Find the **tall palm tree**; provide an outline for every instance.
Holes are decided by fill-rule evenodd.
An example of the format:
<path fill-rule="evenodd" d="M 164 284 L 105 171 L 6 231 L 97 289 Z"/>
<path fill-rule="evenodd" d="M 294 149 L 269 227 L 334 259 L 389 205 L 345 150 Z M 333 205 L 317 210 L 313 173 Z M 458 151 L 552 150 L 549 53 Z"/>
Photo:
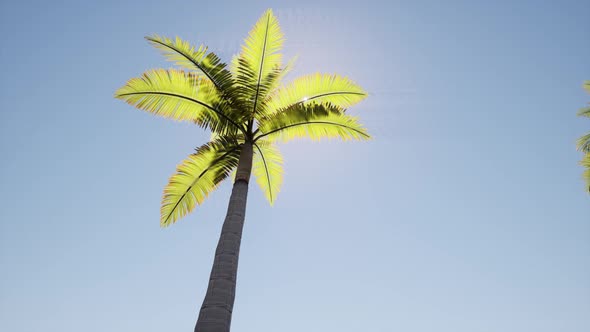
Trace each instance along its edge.
<path fill-rule="evenodd" d="M 178 38 L 174 40 L 158 36 L 147 37 L 148 41 L 162 52 L 167 59 L 186 69 L 157 69 L 148 71 L 140 77 L 129 80 L 126 85 L 117 90 L 114 96 L 142 110 L 172 119 L 192 122 L 212 132 L 211 141 L 199 147 L 179 165 L 164 190 L 161 209 L 161 227 L 169 226 L 193 210 L 225 179 L 235 170 L 234 184 L 217 248 L 206 294 L 194 331 L 229 331 L 235 295 L 239 251 L 245 214 L 249 179 L 252 171 L 269 202 L 273 204 L 282 182 L 282 157 L 275 143 L 302 137 L 318 140 L 322 138 L 340 138 L 344 140 L 364 140 L 370 137 L 356 118 L 345 113 L 346 108 L 364 99 L 366 95 L 364 90 L 347 78 L 337 75 L 315 74 L 302 77 L 287 85 L 282 85 L 281 80 L 292 65 L 283 66 L 281 52 L 283 36 L 276 18 L 271 10 L 267 10 L 249 33 L 240 52 L 232 61 L 229 69 L 218 57 L 204 46 L 195 47 Z"/>
<path fill-rule="evenodd" d="M 587 167 L 583 174 L 584 180 L 585 178 L 587 188 L 590 193 L 590 132 L 585 135 L 579 138 L 577 142 L 577 149 L 585 153 L 583 158 L 580 163 L 582 166 Z M 587 107 L 580 110 L 577 115 L 581 116 L 590 117 L 590 107 Z M 590 81 L 585 81 L 584 85 L 584 89 L 590 94 Z"/>

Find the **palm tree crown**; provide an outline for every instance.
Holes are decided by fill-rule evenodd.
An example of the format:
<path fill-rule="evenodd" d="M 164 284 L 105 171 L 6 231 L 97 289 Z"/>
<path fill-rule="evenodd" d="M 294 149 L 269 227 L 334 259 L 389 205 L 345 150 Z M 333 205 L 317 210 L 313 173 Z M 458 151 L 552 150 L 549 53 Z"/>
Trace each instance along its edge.
<path fill-rule="evenodd" d="M 280 81 L 291 68 L 291 62 L 283 67 L 281 50 L 284 39 L 277 20 L 272 11 L 268 9 L 250 31 L 239 54 L 233 58 L 229 67 L 203 45 L 195 47 L 179 38 L 170 39 L 154 35 L 145 39 L 161 51 L 166 58 L 184 69 L 156 69 L 145 72 L 142 76 L 129 80 L 126 85 L 117 90 L 114 96 L 140 109 L 157 115 L 182 121 L 189 121 L 212 131 L 211 141 L 201 146 L 180 164 L 164 190 L 161 209 L 161 226 L 168 226 L 192 211 L 198 205 L 237 167 L 242 147 L 246 142 L 253 145 L 252 171 L 270 204 L 274 202 L 282 182 L 282 157 L 275 143 L 288 141 L 295 138 L 306 137 L 316 140 L 323 138 L 334 138 L 364 140 L 370 137 L 356 118 L 345 113 L 345 109 L 364 99 L 367 94 L 363 89 L 345 77 L 337 75 L 315 74 L 302 77 L 284 86 Z"/>
<path fill-rule="evenodd" d="M 587 189 L 590 193 L 590 132 L 578 139 L 577 144 L 577 149 L 585 153 L 583 158 L 580 163 L 580 164 L 586 168 L 583 174 L 586 184 Z M 586 107 L 581 109 L 578 113 L 579 117 L 580 116 L 590 117 L 590 107 Z M 584 89 L 590 94 L 590 81 L 585 81 L 584 85 Z"/>
<path fill-rule="evenodd" d="M 148 71 L 140 77 L 132 79 L 117 91 L 115 96 L 140 109 L 162 116 L 183 121 L 190 121 L 212 132 L 211 141 L 201 146 L 180 164 L 164 190 L 161 209 L 161 226 L 168 226 L 184 216 L 204 201 L 208 194 L 235 170 L 235 178 L 226 216 L 216 250 L 207 290 L 195 327 L 195 332 L 229 332 L 236 290 L 237 272 L 241 238 L 245 216 L 249 177 L 253 173 L 270 203 L 274 202 L 282 182 L 282 158 L 276 146 L 277 142 L 306 137 L 316 140 L 326 137 L 361 140 L 368 139 L 369 135 L 355 118 L 345 113 L 346 108 L 366 98 L 366 93 L 349 79 L 336 75 L 316 74 L 302 77 L 287 85 L 282 85 L 281 80 L 290 69 L 290 64 L 283 66 L 280 51 L 284 40 L 276 18 L 269 9 L 259 20 L 250 32 L 239 54 L 233 58 L 229 69 L 216 55 L 203 46 L 195 47 L 178 38 L 174 40 L 158 36 L 147 37 L 148 41 L 162 52 L 167 58 L 185 69 L 159 69 Z"/>

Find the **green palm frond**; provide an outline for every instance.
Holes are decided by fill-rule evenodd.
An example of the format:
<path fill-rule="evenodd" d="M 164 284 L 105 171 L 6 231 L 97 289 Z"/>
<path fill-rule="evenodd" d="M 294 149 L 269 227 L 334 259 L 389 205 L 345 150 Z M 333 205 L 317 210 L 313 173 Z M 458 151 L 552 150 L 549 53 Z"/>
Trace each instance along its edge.
<path fill-rule="evenodd" d="M 259 140 L 254 146 L 253 173 L 256 178 L 257 182 L 271 205 L 273 205 L 283 181 L 283 159 L 281 154 L 277 147 L 273 144 L 263 140 Z"/>
<path fill-rule="evenodd" d="M 242 97 L 252 105 L 251 114 L 255 111 L 279 76 L 281 70 L 282 56 L 281 52 L 283 41 L 283 35 L 281 31 L 277 20 L 272 11 L 270 9 L 265 12 L 252 29 L 247 37 L 237 60 L 232 61 L 236 76 L 236 81 L 242 90 Z"/>
<path fill-rule="evenodd" d="M 207 53 L 208 48 L 204 45 L 201 45 L 197 48 L 188 42 L 183 40 L 179 37 L 177 37 L 173 40 L 169 38 L 156 35 L 151 36 L 146 36 L 145 39 L 153 46 L 162 52 L 163 55 L 170 61 L 178 65 L 188 69 L 200 71 L 203 69 L 201 64 Z"/>
<path fill-rule="evenodd" d="M 282 81 L 294 66 L 294 58 L 284 66 L 281 51 L 284 39 L 277 19 L 270 8 L 260 18 L 248 34 L 241 49 L 228 66 L 204 45 L 194 45 L 178 37 L 170 38 L 155 35 L 146 37 L 149 43 L 161 52 L 166 59 L 185 69 L 154 69 L 130 80 L 115 92 L 115 97 L 139 109 L 160 116 L 180 121 L 189 121 L 211 131 L 210 142 L 202 146 L 180 163 L 164 190 L 161 209 L 161 225 L 165 227 L 185 216 L 204 200 L 223 180 L 235 173 L 244 144 L 253 144 L 252 173 L 270 203 L 274 203 L 283 181 L 283 159 L 275 143 L 303 137 L 319 140 L 323 138 L 339 138 L 345 140 L 365 140 L 370 138 L 365 128 L 352 116 L 345 113 L 346 108 L 364 99 L 367 93 L 348 78 L 336 75 L 316 74 L 302 77 L 285 86 Z M 249 165 L 250 146 L 245 152 L 244 165 Z M 583 149 L 590 149 L 590 143 L 584 143 Z"/>
<path fill-rule="evenodd" d="M 585 135 L 584 135 L 577 140 L 577 149 L 585 153 L 590 153 L 590 133 L 589 133 Z"/>
<path fill-rule="evenodd" d="M 196 205 L 200 205 L 204 200 L 218 185 L 223 180 L 228 177 L 232 170 L 237 167 L 240 151 L 240 145 L 236 138 L 219 138 L 198 148 L 196 152 L 183 161 L 177 168 L 176 172 L 170 179 L 168 184 L 165 188 L 162 200 L 161 213 L 161 226 L 165 227 L 175 222 L 193 210 Z"/>
<path fill-rule="evenodd" d="M 212 83 L 208 80 L 195 74 L 173 69 L 168 70 L 157 69 L 146 72 L 140 77 L 129 80 L 126 85 L 116 91 L 115 96 L 140 109 L 165 117 L 181 121 L 191 121 L 205 128 L 209 128 L 213 131 L 234 133 L 243 128 L 235 121 L 232 113 L 223 102 Z"/>
<path fill-rule="evenodd" d="M 282 69 L 281 74 L 277 79 L 277 80 L 276 84 L 281 83 L 280 82 L 284 77 L 284 76 L 292 71 L 299 56 L 295 56 L 290 59 L 289 60 Z M 239 73 L 240 61 L 240 54 L 235 54 L 234 56 L 233 54 L 230 64 L 230 73 L 235 77 L 237 77 Z M 276 67 L 281 67 L 277 65 Z M 254 74 L 249 74 L 252 75 Z"/>
<path fill-rule="evenodd" d="M 580 162 L 580 166 L 581 165 L 586 168 L 582 175 L 586 182 L 586 186 L 589 193 L 590 191 L 590 153 L 586 153 L 583 158 Z"/>
<path fill-rule="evenodd" d="M 287 62 L 283 67 L 277 83 L 280 83 L 286 75 L 290 73 L 293 70 L 298 59 L 298 56 L 293 56 L 292 58 L 287 61 Z"/>
<path fill-rule="evenodd" d="M 279 89 L 281 83 L 285 76 L 291 72 L 294 66 L 295 62 L 297 58 L 293 56 L 287 63 L 284 67 L 275 67 L 271 74 L 268 76 L 266 81 L 261 84 L 260 93 L 261 96 L 265 96 L 264 99 L 259 102 L 254 113 L 254 117 L 263 117 L 274 112 L 273 111 L 272 106 L 269 107 L 268 103 L 272 100 L 272 96 L 276 94 Z"/>
<path fill-rule="evenodd" d="M 355 104 L 366 98 L 367 94 L 362 88 L 347 78 L 336 75 L 321 74 L 317 74 L 305 76 L 297 79 L 290 84 L 279 89 L 276 93 L 272 95 L 267 108 L 273 111 L 278 111 L 300 103 L 308 105 L 311 104 L 323 104 L 328 103 L 342 108 L 346 108 Z"/>
<path fill-rule="evenodd" d="M 587 169 L 583 172 L 583 177 L 586 181 L 587 188 L 590 193 L 590 132 L 577 140 L 577 149 L 585 153 L 585 154 L 580 164 Z M 581 116 L 590 117 L 590 107 L 587 107 L 580 110 L 577 115 Z M 590 81 L 585 81 L 583 87 L 590 95 Z"/>
<path fill-rule="evenodd" d="M 273 114 L 260 120 L 256 139 L 265 138 L 266 140 L 273 141 L 281 140 L 285 142 L 295 138 L 300 138 L 307 137 L 313 140 L 319 140 L 323 138 L 340 138 L 343 140 L 366 140 L 370 138 L 364 127 L 358 123 L 357 118 L 343 113 L 341 109 L 333 105 L 325 105 L 319 104 L 309 105 L 297 104 L 286 110 Z"/>
<path fill-rule="evenodd" d="M 230 72 L 235 79 L 239 74 L 239 70 L 240 64 L 239 65 L 240 59 L 240 55 L 239 53 L 233 55 L 229 65 L 230 69 Z"/>
<path fill-rule="evenodd" d="M 246 60 L 241 57 L 239 57 L 233 60 L 237 63 L 235 78 L 236 85 L 234 89 L 234 93 L 239 101 L 247 107 L 239 110 L 243 115 L 247 115 L 247 119 L 251 119 L 253 115 L 255 96 L 264 95 L 268 94 L 272 85 L 266 80 L 262 79 L 260 82 L 254 79 L 257 75 Z M 257 105 L 260 106 L 257 99 Z M 233 62 L 231 67 L 234 67 Z"/>
<path fill-rule="evenodd" d="M 590 107 L 586 107 L 579 110 L 578 114 L 580 116 L 590 117 Z M 590 94 L 590 81 L 585 81 L 583 87 L 587 92 L 588 93 Z"/>
<path fill-rule="evenodd" d="M 193 46 L 188 42 L 177 37 L 173 40 L 165 37 L 156 35 L 149 37 L 145 37 L 153 46 L 160 50 L 167 59 L 182 67 L 202 73 L 209 78 L 221 93 L 230 91 L 233 84 L 233 79 L 231 73 L 226 69 L 227 65 L 221 62 L 220 58 L 212 52 L 207 53 L 207 47 L 202 45 L 197 48 Z"/>
<path fill-rule="evenodd" d="M 287 74 L 289 74 L 293 69 L 297 60 L 297 57 L 292 57 L 282 68 L 277 66 L 275 70 L 276 74 L 275 73 L 276 77 L 272 77 L 269 83 L 269 88 L 267 94 L 265 104 L 272 98 L 269 94 L 274 94 Z"/>

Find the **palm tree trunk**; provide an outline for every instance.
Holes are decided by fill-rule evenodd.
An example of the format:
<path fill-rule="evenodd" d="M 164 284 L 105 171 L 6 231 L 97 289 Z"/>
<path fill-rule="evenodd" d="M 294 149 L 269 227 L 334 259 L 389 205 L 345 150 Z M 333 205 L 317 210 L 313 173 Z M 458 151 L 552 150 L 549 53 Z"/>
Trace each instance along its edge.
<path fill-rule="evenodd" d="M 235 180 L 230 199 L 227 212 L 216 251 L 205 298 L 203 302 L 195 328 L 194 332 L 229 332 L 235 295 L 239 252 L 246 207 L 248 186 L 252 166 L 253 148 L 251 142 L 246 142 L 242 147 Z"/>

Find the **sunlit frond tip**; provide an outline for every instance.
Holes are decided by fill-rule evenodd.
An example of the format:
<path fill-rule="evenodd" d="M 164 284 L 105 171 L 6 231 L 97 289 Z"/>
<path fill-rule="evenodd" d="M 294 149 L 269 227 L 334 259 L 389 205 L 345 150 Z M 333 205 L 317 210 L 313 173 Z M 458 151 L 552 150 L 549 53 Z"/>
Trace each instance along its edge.
<path fill-rule="evenodd" d="M 276 199 L 283 181 L 283 159 L 281 153 L 275 145 L 266 141 L 261 141 L 255 143 L 253 164 L 252 174 L 256 177 L 256 180 L 270 204 L 273 205 Z"/>
<path fill-rule="evenodd" d="M 261 17 L 249 33 L 242 48 L 241 56 L 250 67 L 255 75 L 254 78 L 257 81 L 262 80 L 276 67 L 280 67 L 282 62 L 282 54 L 280 53 L 284 41 L 284 37 L 279 25 L 278 21 L 272 10 L 268 9 Z"/>
<path fill-rule="evenodd" d="M 178 37 L 174 39 L 175 40 L 155 35 L 145 37 L 155 48 L 159 49 L 166 58 L 177 65 L 204 75 L 211 81 L 220 92 L 227 93 L 233 84 L 233 80 L 231 74 L 219 57 L 212 52 L 208 52 L 208 48 L 203 45 L 196 47 Z"/>
<path fill-rule="evenodd" d="M 202 66 L 201 64 L 207 52 L 207 47 L 203 45 L 196 47 L 178 37 L 172 39 L 156 35 L 151 36 L 145 36 L 146 40 L 153 46 L 159 50 L 167 59 L 176 64 L 185 68 L 200 71 Z"/>

